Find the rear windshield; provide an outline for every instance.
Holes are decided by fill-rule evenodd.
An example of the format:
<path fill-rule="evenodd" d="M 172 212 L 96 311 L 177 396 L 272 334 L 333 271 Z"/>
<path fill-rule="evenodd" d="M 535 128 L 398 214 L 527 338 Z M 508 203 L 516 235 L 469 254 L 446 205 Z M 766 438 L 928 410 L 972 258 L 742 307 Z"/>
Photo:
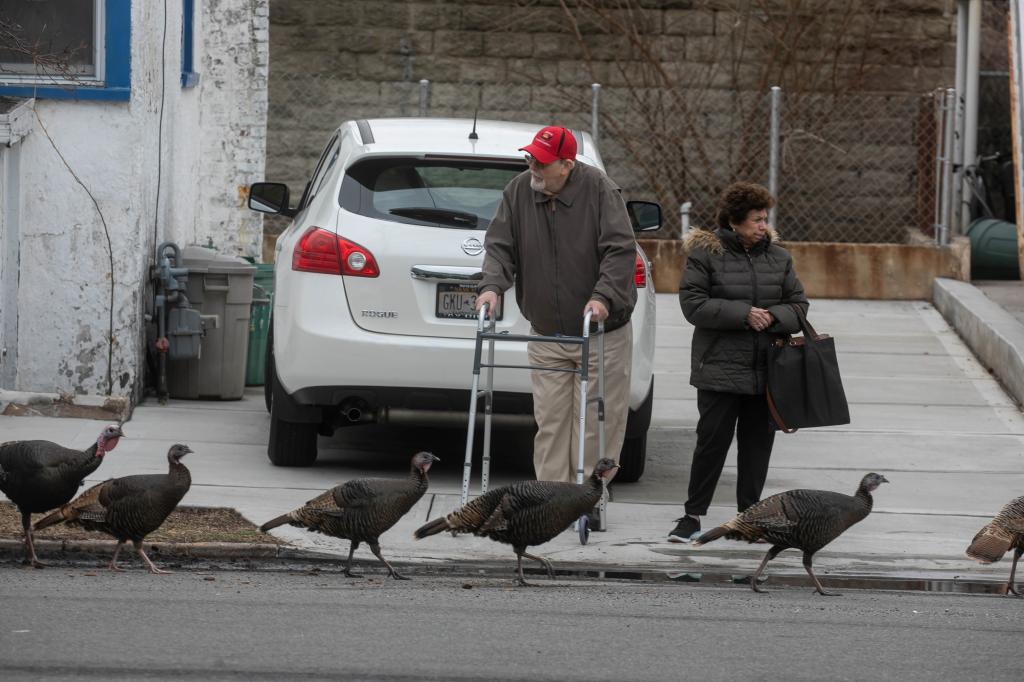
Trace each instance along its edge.
<path fill-rule="evenodd" d="M 341 206 L 348 211 L 369 217 L 407 224 L 460 229 L 486 230 L 496 211 L 505 185 L 526 168 L 523 162 L 473 161 L 457 159 L 372 158 L 356 163 L 346 171 L 340 195 Z"/>

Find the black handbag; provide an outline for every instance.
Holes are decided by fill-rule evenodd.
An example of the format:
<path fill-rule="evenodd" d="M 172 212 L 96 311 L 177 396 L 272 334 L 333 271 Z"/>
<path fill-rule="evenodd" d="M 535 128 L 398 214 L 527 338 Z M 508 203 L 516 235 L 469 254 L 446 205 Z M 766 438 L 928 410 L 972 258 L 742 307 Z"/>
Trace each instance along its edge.
<path fill-rule="evenodd" d="M 776 340 L 770 348 L 767 369 L 767 400 L 771 416 L 777 427 L 788 434 L 802 428 L 850 424 L 849 408 L 842 383 L 833 338 L 828 335 L 819 335 L 810 324 L 800 306 L 792 305 L 799 319 L 802 332 L 802 337 L 789 336 Z"/>

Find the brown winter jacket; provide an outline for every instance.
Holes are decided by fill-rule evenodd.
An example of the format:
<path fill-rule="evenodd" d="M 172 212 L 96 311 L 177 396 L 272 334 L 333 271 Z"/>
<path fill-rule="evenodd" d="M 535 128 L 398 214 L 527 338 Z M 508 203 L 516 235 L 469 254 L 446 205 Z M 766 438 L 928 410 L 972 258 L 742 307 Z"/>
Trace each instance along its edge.
<path fill-rule="evenodd" d="M 576 336 L 580 335 L 584 308 L 590 299 L 601 301 L 610 312 L 604 328 L 611 331 L 628 323 L 637 298 L 635 283 L 636 241 L 619 189 L 600 169 L 577 162 L 562 190 L 555 198 L 531 189 L 528 170 L 515 178 L 505 188 L 500 205 L 486 233 L 483 278 L 478 287 L 479 294 L 489 290 L 502 293 L 514 284 L 519 308 L 538 333 L 546 335 L 562 334 Z"/>
<path fill-rule="evenodd" d="M 800 332 L 799 319 L 789 303 L 799 304 L 806 314 L 809 305 L 801 284 L 795 273 L 789 253 L 776 243 L 777 237 L 773 231 L 747 251 L 734 231 L 721 229 L 711 231 L 696 229 L 686 235 L 688 257 L 680 285 L 679 298 L 684 317 L 695 326 L 691 349 L 691 370 L 690 383 L 699 389 L 749 395 L 764 393 L 768 350 L 771 343 L 782 335 Z M 776 320 L 767 330 L 759 332 L 747 326 L 747 316 L 753 306 L 768 310 Z"/>

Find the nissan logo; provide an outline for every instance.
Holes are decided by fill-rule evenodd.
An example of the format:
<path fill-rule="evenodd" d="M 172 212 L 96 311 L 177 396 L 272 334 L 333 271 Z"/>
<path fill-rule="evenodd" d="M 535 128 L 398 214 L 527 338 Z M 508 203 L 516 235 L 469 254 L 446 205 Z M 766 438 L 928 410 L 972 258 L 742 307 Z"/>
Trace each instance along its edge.
<path fill-rule="evenodd" d="M 464 240 L 461 244 L 461 248 L 467 255 L 474 256 L 478 255 L 484 251 L 484 247 L 481 241 L 473 236 Z"/>

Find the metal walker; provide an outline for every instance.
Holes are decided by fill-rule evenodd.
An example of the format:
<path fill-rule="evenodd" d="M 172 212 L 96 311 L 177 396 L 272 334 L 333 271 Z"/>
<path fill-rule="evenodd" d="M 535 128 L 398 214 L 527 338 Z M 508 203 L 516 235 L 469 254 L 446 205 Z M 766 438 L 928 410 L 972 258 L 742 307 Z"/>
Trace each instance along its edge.
<path fill-rule="evenodd" d="M 490 452 L 493 403 L 493 369 L 524 369 L 578 374 L 580 378 L 578 455 L 576 474 L 577 484 L 583 484 L 587 410 L 591 402 L 597 402 L 598 428 L 598 459 L 604 457 L 605 446 L 604 361 L 604 323 L 599 321 L 596 333 L 598 344 L 598 390 L 595 398 L 588 398 L 591 310 L 587 311 L 583 318 L 581 336 L 553 336 L 512 334 L 506 331 L 496 333 L 496 320 L 487 318 L 488 306 L 484 305 L 479 312 L 474 355 L 473 375 L 461 496 L 463 506 L 468 502 L 478 399 L 482 397 L 484 404 L 484 429 L 481 474 L 481 494 L 486 493 L 489 485 Z M 579 369 L 550 368 L 528 365 L 501 365 L 494 362 L 495 341 L 555 343 L 580 345 L 581 349 L 581 362 Z M 604 531 L 607 526 L 607 491 L 603 490 L 598 509 L 598 523 L 593 530 Z M 586 544 L 591 530 L 588 515 L 584 514 L 574 523 L 582 544 Z M 486 368 L 485 387 L 480 389 L 480 368 Z M 483 358 L 483 341 L 487 341 L 487 359 Z"/>

